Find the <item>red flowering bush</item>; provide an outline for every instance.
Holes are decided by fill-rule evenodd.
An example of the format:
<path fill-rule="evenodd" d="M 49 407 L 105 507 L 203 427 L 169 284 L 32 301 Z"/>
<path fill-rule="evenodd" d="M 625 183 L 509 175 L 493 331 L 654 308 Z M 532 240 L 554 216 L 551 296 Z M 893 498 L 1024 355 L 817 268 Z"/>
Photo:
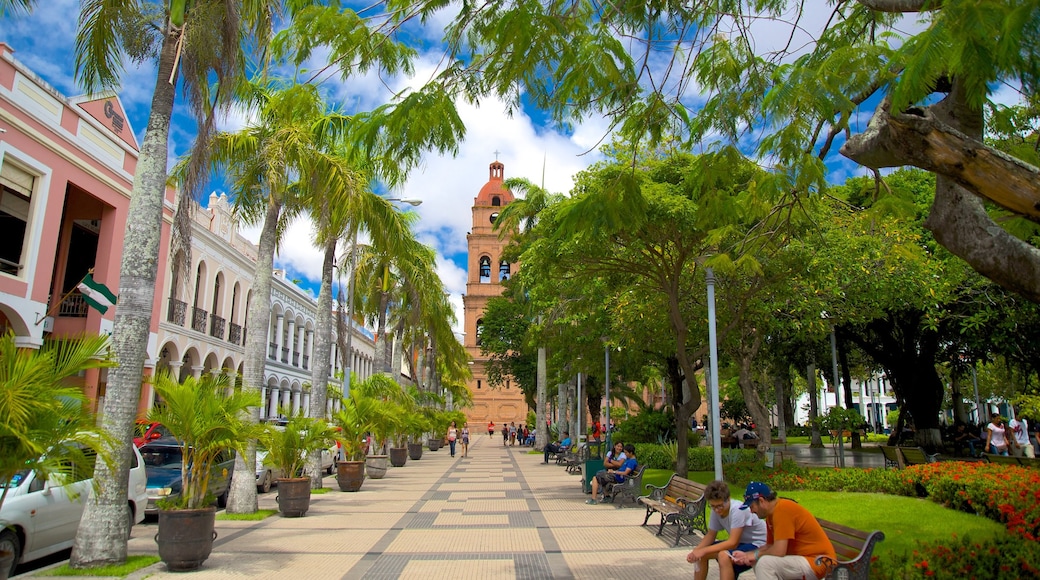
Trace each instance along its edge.
<path fill-rule="evenodd" d="M 922 579 L 945 580 L 1019 580 L 1040 578 L 1040 546 L 1036 542 L 1013 536 L 1003 536 L 981 542 L 973 542 L 966 537 L 931 543 L 920 543 L 918 548 L 911 553 L 894 554 L 890 557 L 873 561 L 871 567 L 871 578 L 886 580 L 913 580 Z"/>
<path fill-rule="evenodd" d="M 903 471 L 907 476 L 912 477 L 926 490 L 929 498 L 950 508 L 977 514 L 1005 524 L 1011 533 L 1032 541 L 1040 539 L 1040 471 L 1023 467 L 974 462 L 958 462 L 954 461 L 912 466 Z"/>

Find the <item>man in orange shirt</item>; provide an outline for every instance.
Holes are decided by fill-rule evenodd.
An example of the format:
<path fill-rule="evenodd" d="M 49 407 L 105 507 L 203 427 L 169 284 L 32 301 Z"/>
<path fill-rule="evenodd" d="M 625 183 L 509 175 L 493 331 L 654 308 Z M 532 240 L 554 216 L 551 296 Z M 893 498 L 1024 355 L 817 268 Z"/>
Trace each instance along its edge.
<path fill-rule="evenodd" d="M 751 481 L 746 488 L 743 505 L 739 509 L 751 509 L 753 513 L 766 522 L 767 528 L 766 545 L 752 552 L 734 551 L 732 560 L 739 565 L 754 566 L 756 580 L 784 580 L 821 579 L 826 575 L 829 563 L 836 561 L 836 554 L 826 534 L 815 518 L 809 511 L 792 500 L 779 498 L 765 483 Z"/>

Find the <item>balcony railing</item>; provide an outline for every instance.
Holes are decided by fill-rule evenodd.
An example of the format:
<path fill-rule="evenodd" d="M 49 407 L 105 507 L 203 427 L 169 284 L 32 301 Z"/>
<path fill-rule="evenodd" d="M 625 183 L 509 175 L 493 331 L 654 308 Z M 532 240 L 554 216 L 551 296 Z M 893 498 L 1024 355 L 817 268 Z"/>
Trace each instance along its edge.
<path fill-rule="evenodd" d="M 302 368 L 306 370 L 309 369 L 309 356 L 305 354 L 304 354 L 302 358 L 303 362 L 303 366 Z"/>
<path fill-rule="evenodd" d="M 289 357 L 289 351 L 288 347 L 283 347 L 281 350 L 281 362 L 286 363 L 288 363 Z"/>
<path fill-rule="evenodd" d="M 269 342 L 269 349 L 268 358 L 273 360 L 277 360 L 277 356 L 278 346 L 276 342 Z"/>
<path fill-rule="evenodd" d="M 82 295 L 78 292 L 74 292 L 65 298 L 59 306 L 58 317 L 83 318 L 87 316 L 88 306 Z"/>
<path fill-rule="evenodd" d="M 242 327 L 239 325 L 234 323 L 230 323 L 229 328 L 229 332 L 228 341 L 233 344 L 239 345 L 243 345 Z"/>
<path fill-rule="evenodd" d="M 211 317 L 210 328 L 210 335 L 220 340 L 223 340 L 224 336 L 226 320 L 218 316 L 214 315 Z"/>
<path fill-rule="evenodd" d="M 208 316 L 208 312 L 202 309 L 196 307 L 193 308 L 192 327 L 195 331 L 202 333 L 206 333 L 206 324 Z"/>
<path fill-rule="evenodd" d="M 169 303 L 167 317 L 168 322 L 176 324 L 180 326 L 184 326 L 186 317 L 186 313 L 188 306 L 185 302 L 173 298 L 169 298 Z"/>

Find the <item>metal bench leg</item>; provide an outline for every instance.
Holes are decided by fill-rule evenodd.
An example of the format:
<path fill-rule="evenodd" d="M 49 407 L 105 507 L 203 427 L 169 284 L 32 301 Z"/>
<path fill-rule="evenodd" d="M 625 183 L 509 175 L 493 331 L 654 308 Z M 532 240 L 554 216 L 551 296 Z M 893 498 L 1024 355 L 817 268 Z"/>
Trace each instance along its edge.
<path fill-rule="evenodd" d="M 646 515 L 644 521 L 641 525 L 645 527 L 647 525 L 649 518 L 652 514 L 654 510 L 653 511 L 650 507 L 646 507 Z"/>
<path fill-rule="evenodd" d="M 658 531 L 657 531 L 656 535 L 659 536 L 663 533 L 663 528 L 666 522 L 666 518 L 664 514 L 662 512 Z"/>

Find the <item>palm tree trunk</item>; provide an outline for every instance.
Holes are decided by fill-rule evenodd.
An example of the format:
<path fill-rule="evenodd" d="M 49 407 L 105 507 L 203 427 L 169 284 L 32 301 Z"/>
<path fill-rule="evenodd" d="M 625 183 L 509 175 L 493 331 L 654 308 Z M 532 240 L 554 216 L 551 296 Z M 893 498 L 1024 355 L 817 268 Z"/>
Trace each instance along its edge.
<path fill-rule="evenodd" d="M 318 298 L 314 350 L 312 361 L 311 388 L 309 415 L 316 418 L 326 419 L 327 384 L 331 365 L 332 287 L 333 267 L 338 238 L 330 235 L 325 244 L 321 284 Z M 308 468 L 312 489 L 320 489 L 322 485 L 321 452 L 316 450 L 309 457 Z"/>
<path fill-rule="evenodd" d="M 277 227 L 283 203 L 273 195 L 269 198 L 264 224 L 261 232 L 252 287 L 254 294 L 247 313 L 247 327 L 251 331 L 247 334 L 243 375 L 243 388 L 260 392 L 264 379 L 265 361 L 268 345 L 268 333 L 270 326 L 270 302 L 273 259 L 277 244 Z M 230 492 L 226 509 L 227 513 L 255 513 L 258 508 L 257 492 L 255 482 L 256 440 L 249 442 L 244 456 L 240 454 L 236 457 Z M 252 408 L 251 419 L 254 423 L 259 422 L 259 408 Z"/>
<path fill-rule="evenodd" d="M 381 292 L 380 298 L 377 334 L 376 357 L 378 364 L 378 372 L 383 373 L 391 373 L 390 360 L 392 348 L 391 339 L 387 336 L 386 327 L 386 320 L 389 297 L 389 292 Z"/>
<path fill-rule="evenodd" d="M 404 321 L 400 320 L 396 326 L 392 334 L 393 339 L 389 346 L 391 351 L 390 368 L 391 375 L 399 385 L 403 385 L 402 366 L 402 359 L 403 333 Z"/>
<path fill-rule="evenodd" d="M 99 461 L 94 476 L 98 486 L 96 501 L 88 501 L 75 538 L 70 564 L 79 568 L 126 562 L 130 518 L 126 501 L 134 423 L 138 407 L 151 323 L 161 240 L 163 204 L 166 189 L 168 142 L 176 88 L 169 81 L 173 67 L 178 34 L 169 34 L 163 42 L 149 120 L 135 172 L 133 194 L 129 207 L 120 272 L 119 303 L 115 316 L 112 345 L 119 366 L 109 370 L 101 427 L 114 436 L 115 448 L 108 449 L 114 460 L 113 466 Z"/>

